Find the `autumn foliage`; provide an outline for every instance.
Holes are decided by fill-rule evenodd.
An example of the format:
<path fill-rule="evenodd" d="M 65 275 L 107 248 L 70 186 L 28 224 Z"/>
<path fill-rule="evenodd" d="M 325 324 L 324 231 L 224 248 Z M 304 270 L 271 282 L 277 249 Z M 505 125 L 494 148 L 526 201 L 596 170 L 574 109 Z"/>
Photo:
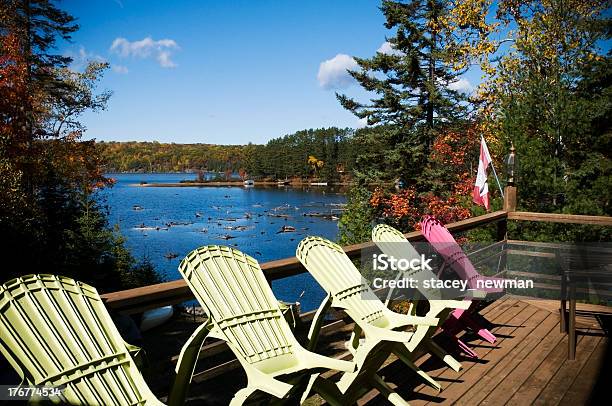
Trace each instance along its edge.
<path fill-rule="evenodd" d="M 139 267 L 124 246 L 122 238 L 109 227 L 103 210 L 94 196 L 95 191 L 114 183 L 103 176 L 102 166 L 93 141 L 82 141 L 85 126 L 79 120 L 84 111 L 99 111 L 105 108 L 110 92 L 96 93 L 96 84 L 109 64 L 92 60 L 82 72 L 70 69 L 70 58 L 55 53 L 57 41 L 70 39 L 70 35 L 78 29 L 74 18 L 47 0 L 3 1 L 0 13 L 0 234 L 8 237 L 0 248 L 4 264 L 0 273 L 0 282 L 23 274 L 41 271 L 69 276 L 95 285 L 102 290 L 121 289 L 157 280 L 151 266 Z"/>
<path fill-rule="evenodd" d="M 433 186 L 427 191 L 419 193 L 414 185 L 398 191 L 389 191 L 381 187 L 376 188 L 371 197 L 370 204 L 386 220 L 405 229 L 418 229 L 420 221 L 423 215 L 428 214 L 433 215 L 445 223 L 457 221 L 470 217 L 471 193 L 475 179 L 470 170 L 470 165 L 474 157 L 474 151 L 478 151 L 479 137 L 473 126 L 463 131 L 448 130 L 436 138 L 433 144 L 427 171 L 436 177 Z"/>

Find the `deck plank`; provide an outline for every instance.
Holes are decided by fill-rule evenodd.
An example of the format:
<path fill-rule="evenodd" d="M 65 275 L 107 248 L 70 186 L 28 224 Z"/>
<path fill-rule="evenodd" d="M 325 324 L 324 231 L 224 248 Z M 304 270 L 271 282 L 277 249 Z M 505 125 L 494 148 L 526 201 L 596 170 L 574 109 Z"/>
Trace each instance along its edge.
<path fill-rule="evenodd" d="M 509 320 L 510 325 L 496 328 L 493 332 L 499 338 L 495 344 L 489 344 L 490 349 L 483 357 L 483 363 L 476 363 L 462 376 L 465 382 L 469 382 L 472 384 L 452 384 L 440 394 L 447 400 L 443 403 L 455 403 L 476 385 L 481 389 L 483 380 L 504 357 L 515 348 L 515 344 L 529 335 L 537 325 L 545 319 L 547 313 L 528 305 L 525 306 L 517 316 L 513 317 Z M 475 404 L 469 401 L 462 404 Z"/>
<path fill-rule="evenodd" d="M 419 381 L 415 383 L 414 378 L 411 385 L 406 386 L 399 383 L 400 387 L 397 392 L 403 397 L 409 401 L 411 405 L 422 405 L 432 401 L 438 403 L 445 400 L 444 391 L 450 386 L 454 384 L 461 384 L 466 379 L 464 374 L 469 374 L 469 371 L 475 362 L 467 357 L 457 357 L 461 362 L 463 366 L 462 370 L 458 372 L 453 371 L 443 366 L 433 371 L 424 368 L 432 378 L 436 379 L 442 387 L 442 391 L 438 393 L 433 389 L 423 384 Z M 502 303 L 490 312 L 485 314 L 490 322 L 497 324 L 505 324 L 522 311 L 526 306 L 513 299 L 505 299 Z M 493 345 L 479 339 L 469 343 L 478 352 L 481 359 L 476 362 L 481 362 Z M 422 362 L 416 364 L 423 368 Z M 465 339 L 464 334 L 460 337 Z M 429 360 L 434 360 L 430 356 Z M 410 390 L 412 386 L 415 390 Z"/>
<path fill-rule="evenodd" d="M 507 403 L 507 405 L 518 406 L 522 406 L 528 404 L 533 404 L 543 389 L 557 372 L 567 357 L 567 335 L 561 334 L 562 339 L 537 368 L 520 386 Z M 579 335 L 578 342 L 580 343 L 583 337 Z"/>
<path fill-rule="evenodd" d="M 411 404 L 414 404 L 413 393 L 412 388 L 422 383 L 418 381 L 414 374 L 406 372 L 405 366 L 400 361 L 394 362 L 398 359 L 393 355 L 381 370 L 380 375 L 384 377 L 391 388 L 398 391 L 399 394 L 406 399 L 409 399 Z M 481 315 L 486 317 L 489 321 L 493 322 L 519 301 L 506 297 L 491 303 L 480 312 Z M 445 366 L 430 354 L 426 354 L 415 362 L 418 366 L 426 371 L 429 375 L 435 379 L 443 373 Z M 365 395 L 358 401 L 358 405 L 365 405 L 386 404 L 386 400 L 383 399 L 376 390 L 372 390 Z M 433 364 L 439 368 L 433 369 L 429 368 Z M 459 360 L 462 359 L 458 356 L 454 356 Z M 457 374 L 453 370 L 451 374 Z"/>
<path fill-rule="evenodd" d="M 561 405 L 573 405 L 588 404 L 590 396 L 605 361 L 605 356 L 607 348 L 607 340 L 601 340 L 596 347 L 573 383 L 560 402 Z"/>
<path fill-rule="evenodd" d="M 581 317 L 577 346 L 577 358 L 573 361 L 567 361 L 567 335 L 559 332 L 558 301 L 535 301 L 518 297 L 506 296 L 481 309 L 479 314 L 494 326 L 489 329 L 499 338 L 495 344 L 488 343 L 470 333 L 463 332 L 459 335 L 481 356 L 479 360 L 455 356 L 464 366 L 460 372 L 453 371 L 431 354 L 418 350 L 415 363 L 441 384 L 443 389 L 440 393 L 427 386 L 399 360 L 394 356 L 389 357 L 379 372 L 395 391 L 414 406 L 448 404 L 493 405 L 558 404 L 574 406 L 591 403 L 598 392 L 608 394 L 608 384 L 603 377 L 607 367 L 605 358 L 610 356 L 608 336 L 610 313 L 601 311 L 601 307 L 585 306 L 585 310 L 598 310 L 598 317 Z M 235 370 L 201 384 L 194 383 L 194 393 L 190 398 L 191 404 L 201 403 L 221 406 L 230 400 L 235 381 L 247 382 L 241 371 Z M 345 359 L 350 359 L 351 355 L 342 346 L 352 326 L 348 324 L 332 334 L 330 342 L 317 350 Z M 373 389 L 356 403 L 363 406 L 389 405 L 388 401 Z M 325 404 L 322 398 L 315 395 L 310 397 L 307 402 L 308 406 Z M 341 375 L 335 371 L 326 371 L 323 375 L 335 381 Z M 442 335 L 435 338 L 441 345 L 448 344 Z"/>
<path fill-rule="evenodd" d="M 529 351 L 518 365 L 511 371 L 507 375 L 482 402 L 484 404 L 504 404 L 510 400 L 529 376 L 534 373 L 563 339 L 563 335 L 556 334 L 559 327 L 559 320 L 557 315 L 550 313 L 546 321 L 553 319 L 553 325 L 546 334 L 542 340 Z"/>
<path fill-rule="evenodd" d="M 460 404 L 466 402 L 495 405 L 503 404 L 512 396 L 518 383 L 524 381 L 561 339 L 561 335 L 557 333 L 559 324 L 557 315 L 541 310 L 547 316 L 540 324 L 521 341 L 496 365 L 486 373 L 482 380 L 478 382 L 459 400 Z"/>
<path fill-rule="evenodd" d="M 599 336 L 593 336 L 587 335 L 582 338 L 579 349 L 577 348 L 575 360 L 565 360 L 557 372 L 544 388 L 534 403 L 536 405 L 557 405 L 561 400 L 584 366 L 602 338 Z"/>
<path fill-rule="evenodd" d="M 515 405 L 536 404 L 561 404 L 574 405 L 587 403 L 602 368 L 602 359 L 606 353 L 608 342 L 594 317 L 585 317 L 581 327 L 584 333 L 578 335 L 577 352 L 581 354 L 576 361 L 567 361 L 567 335 L 559 333 L 558 303 L 552 301 L 536 306 L 534 301 L 505 298 L 481 313 L 496 326 L 491 331 L 499 337 L 495 345 L 478 340 L 468 342 L 481 356 L 480 360 L 461 359 L 464 369 L 458 373 L 452 371 L 429 354 L 420 358 L 416 363 L 441 384 L 443 390 L 439 393 L 422 383 L 406 372 L 402 363 L 393 361 L 380 372 L 393 389 L 414 406 L 447 404 L 484 405 L 511 404 Z M 359 401 L 359 405 L 388 405 L 387 401 L 374 390 Z"/>
<path fill-rule="evenodd" d="M 493 322 L 500 325 L 492 330 L 498 337 L 496 344 L 491 344 L 483 340 L 479 340 L 471 343 L 471 345 L 479 355 L 480 359 L 475 361 L 465 358 L 462 362 L 465 368 L 458 373 L 450 370 L 442 370 L 441 374 L 436 374 L 435 380 L 443 374 L 451 379 L 447 381 L 440 380 L 442 390 L 439 394 L 433 389 L 424 385 L 419 385 L 415 390 L 414 399 L 410 399 L 411 404 L 418 405 L 427 403 L 437 397 L 445 401 L 451 401 L 458 398 L 459 395 L 469 388 L 466 383 L 475 381 L 482 373 L 486 368 L 488 363 L 492 361 L 489 357 L 492 355 L 492 350 L 498 346 L 505 340 L 504 335 L 511 335 L 514 331 L 516 327 L 505 325 L 508 323 L 518 324 L 524 321 L 537 311 L 537 310 L 519 302 L 515 302 L 508 308 L 502 309 L 501 313 Z"/>

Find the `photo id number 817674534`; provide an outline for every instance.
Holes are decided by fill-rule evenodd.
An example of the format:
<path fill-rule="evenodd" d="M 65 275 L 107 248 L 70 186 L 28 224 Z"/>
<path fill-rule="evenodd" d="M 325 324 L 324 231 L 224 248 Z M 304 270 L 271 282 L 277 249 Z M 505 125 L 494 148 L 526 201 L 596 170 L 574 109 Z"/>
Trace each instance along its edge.
<path fill-rule="evenodd" d="M 0 385 L 0 400 L 28 400 L 33 397 L 40 398 L 48 398 L 61 396 L 65 388 L 60 386 L 47 386 L 9 385 Z"/>

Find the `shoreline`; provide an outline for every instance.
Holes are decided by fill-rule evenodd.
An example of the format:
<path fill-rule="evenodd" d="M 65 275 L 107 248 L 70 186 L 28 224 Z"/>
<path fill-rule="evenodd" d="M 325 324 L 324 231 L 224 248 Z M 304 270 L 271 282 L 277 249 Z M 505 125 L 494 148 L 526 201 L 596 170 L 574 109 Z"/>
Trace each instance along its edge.
<path fill-rule="evenodd" d="M 207 182 L 188 182 L 156 183 L 142 183 L 130 184 L 130 186 L 147 187 L 246 187 L 242 181 L 209 181 Z M 302 187 L 306 186 L 311 187 L 327 187 L 346 186 L 350 186 L 351 183 L 341 182 L 325 185 L 319 185 L 303 182 L 294 182 L 282 185 L 280 185 L 274 181 L 255 181 L 253 186 L 261 186 Z"/>

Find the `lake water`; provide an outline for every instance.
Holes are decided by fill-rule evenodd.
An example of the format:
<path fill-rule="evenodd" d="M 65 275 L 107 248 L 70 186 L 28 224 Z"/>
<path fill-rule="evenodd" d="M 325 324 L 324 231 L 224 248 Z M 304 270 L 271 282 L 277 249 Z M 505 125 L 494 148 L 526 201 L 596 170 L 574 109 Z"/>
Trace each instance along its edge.
<path fill-rule="evenodd" d="M 346 202 L 345 195 L 333 190 L 317 187 L 302 189 L 279 187 L 262 188 L 255 187 L 139 187 L 139 182 L 156 183 L 170 183 L 194 179 L 195 174 L 108 174 L 117 181 L 114 187 L 104 191 L 100 197 L 109 206 L 109 218 L 111 225 L 118 224 L 127 246 L 136 259 L 148 257 L 166 280 L 180 279 L 178 264 L 187 253 L 200 246 L 211 244 L 232 246 L 254 257 L 260 262 L 294 256 L 296 248 L 301 239 L 308 235 L 316 235 L 335 240 L 338 234 L 337 221 L 318 217 L 304 216 L 304 213 L 315 213 L 338 214 L 338 206 Z M 324 296 L 323 291 L 308 273 L 272 282 L 277 299 L 293 302 L 300 301 L 304 312 L 316 308 Z M 285 225 L 295 227 L 295 232 L 277 233 Z M 167 259 L 167 254 L 175 254 L 177 258 Z"/>

